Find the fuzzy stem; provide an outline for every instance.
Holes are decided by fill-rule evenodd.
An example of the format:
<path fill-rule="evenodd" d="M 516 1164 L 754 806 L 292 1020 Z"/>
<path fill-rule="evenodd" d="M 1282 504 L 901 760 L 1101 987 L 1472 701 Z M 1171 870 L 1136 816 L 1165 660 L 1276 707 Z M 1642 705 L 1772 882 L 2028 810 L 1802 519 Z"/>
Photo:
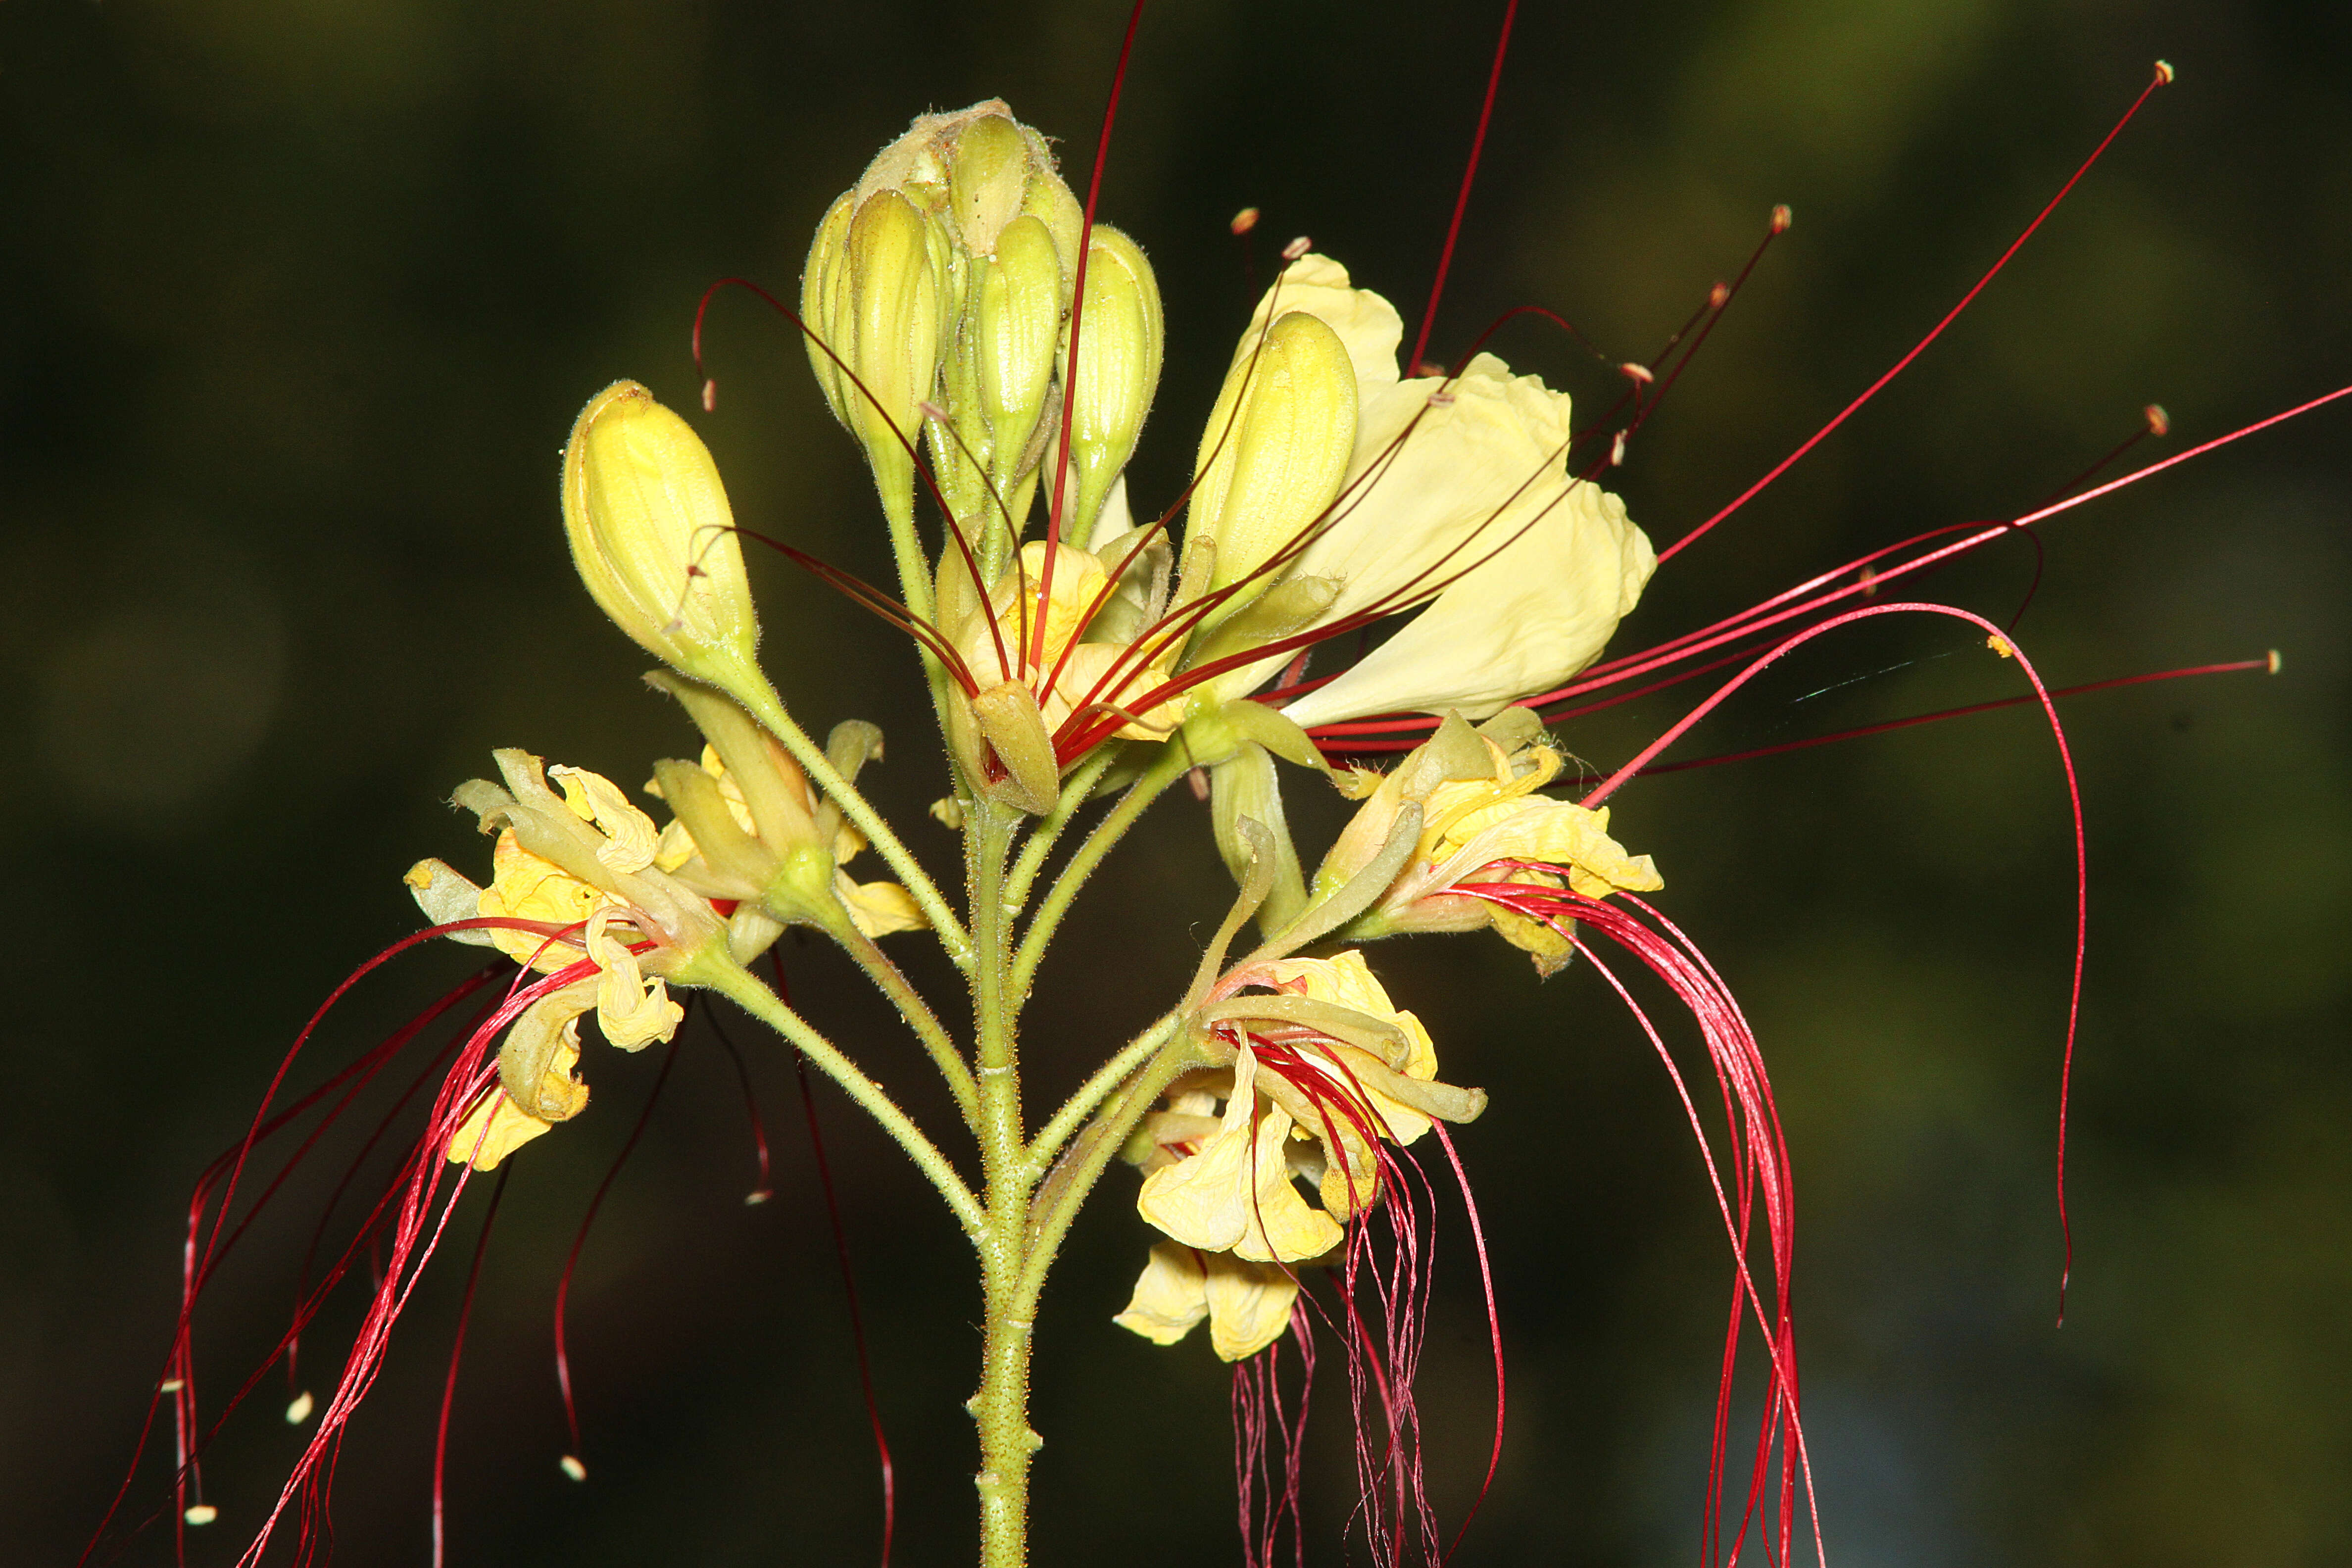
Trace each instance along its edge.
<path fill-rule="evenodd" d="M 890 1000 L 922 1044 L 953 1092 L 966 1125 L 976 1131 L 980 1123 L 976 1081 L 950 1036 L 927 1001 L 879 945 L 845 915 L 829 932 Z"/>
<path fill-rule="evenodd" d="M 971 939 L 926 870 L 867 800 L 838 773 L 820 746 L 791 718 L 765 674 L 753 665 L 732 670 L 688 670 L 730 694 L 782 742 L 826 797 L 835 802 L 899 878 L 932 925 L 933 931 L 958 967 L 969 968 L 972 961 Z"/>
<path fill-rule="evenodd" d="M 836 1081 L 901 1146 L 947 1202 L 974 1245 L 985 1247 L 990 1225 L 981 1203 L 936 1146 L 880 1087 L 756 977 L 734 963 L 706 959 L 677 977 L 685 983 L 709 986 L 778 1032 Z"/>
<path fill-rule="evenodd" d="M 1024 906 L 1045 858 L 1074 816 L 1086 803 L 1093 788 L 1118 754 L 1116 746 L 1101 747 L 1068 777 L 1053 813 L 1040 821 L 1024 842 L 1007 883 L 1004 900 L 1014 911 Z"/>
<path fill-rule="evenodd" d="M 1186 771 L 1188 754 L 1178 745 L 1169 744 L 1072 855 L 1045 896 L 1023 940 L 1013 970 L 1013 994 L 1019 997 L 1026 994 L 1048 943 L 1087 877 L 1157 796 Z"/>
<path fill-rule="evenodd" d="M 1025 1568 L 1027 1486 L 1030 1460 L 1041 1441 L 1028 1424 L 1026 1406 L 1034 1312 L 1021 1287 L 1028 1269 L 1027 1223 L 1031 1186 L 1020 1099 L 1015 1026 L 1018 992 L 1010 984 L 1010 923 L 1005 897 L 1006 859 L 1020 815 L 1003 804 L 981 795 L 973 802 L 968 833 L 980 1116 L 979 1137 L 986 1189 L 986 1215 L 980 1241 L 984 1307 L 982 1378 L 970 1406 L 978 1427 L 982 1464 L 974 1480 L 981 1502 L 982 1568 Z"/>
<path fill-rule="evenodd" d="M 1031 1172 L 1040 1176 L 1063 1145 L 1118 1088 L 1122 1081 L 1159 1053 L 1167 1044 L 1180 1020 L 1172 1012 L 1160 1019 L 1097 1070 L 1054 1115 L 1030 1144 Z"/>

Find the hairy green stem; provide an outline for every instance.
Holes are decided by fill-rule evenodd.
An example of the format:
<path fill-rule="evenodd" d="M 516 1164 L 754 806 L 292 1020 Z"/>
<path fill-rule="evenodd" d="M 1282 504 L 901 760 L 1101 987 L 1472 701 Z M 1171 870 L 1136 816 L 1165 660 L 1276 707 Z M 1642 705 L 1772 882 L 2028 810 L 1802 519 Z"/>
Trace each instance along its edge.
<path fill-rule="evenodd" d="M 830 933 L 885 994 L 917 1036 L 953 1092 L 966 1125 L 977 1131 L 980 1124 L 976 1081 L 951 1037 L 924 997 L 878 944 L 845 917 Z"/>
<path fill-rule="evenodd" d="M 926 870 L 872 805 L 835 768 L 823 750 L 790 715 L 765 675 L 753 665 L 725 679 L 719 671 L 701 676 L 729 693 L 782 742 L 823 793 L 840 806 L 846 816 L 897 874 L 930 922 L 936 935 L 959 967 L 971 967 L 971 940 Z"/>
<path fill-rule="evenodd" d="M 1054 811 L 1031 830 L 1007 881 L 1004 902 L 1015 911 L 1024 907 L 1046 858 L 1073 816 L 1087 802 L 1094 786 L 1115 759 L 1116 748 L 1106 746 L 1079 765 L 1064 786 Z"/>
<path fill-rule="evenodd" d="M 984 1246 L 991 1222 L 980 1201 L 936 1146 L 878 1085 L 755 976 L 731 962 L 708 962 L 682 979 L 708 985 L 777 1031 L 840 1085 L 900 1145 L 940 1194 L 976 1246 Z"/>
<path fill-rule="evenodd" d="M 1025 997 L 1048 942 L 1088 876 L 1158 795 L 1186 771 L 1187 758 L 1181 747 L 1169 743 L 1072 855 L 1041 901 L 1022 942 L 1013 966 L 1013 994 Z"/>
<path fill-rule="evenodd" d="M 1028 1224 L 1027 1264 L 1007 1306 L 1010 1311 L 1024 1319 L 1034 1316 L 1035 1305 L 1060 1244 L 1097 1179 L 1168 1084 L 1203 1059 L 1181 1037 L 1166 1045 L 1094 1123 L 1072 1144 L 1065 1164 L 1047 1179 L 1048 1194 Z"/>
<path fill-rule="evenodd" d="M 1016 1037 L 1017 994 L 1009 984 L 1010 921 L 1004 898 L 1006 859 L 1019 816 L 1013 808 L 983 795 L 975 797 L 967 826 L 974 959 L 972 970 L 980 1103 L 980 1140 L 987 1212 L 981 1243 L 984 1313 L 982 1381 L 970 1406 L 978 1427 L 982 1463 L 974 1480 L 981 1502 L 982 1568 L 1024 1568 L 1025 1562 L 1029 1461 L 1041 1441 L 1028 1425 L 1026 1409 L 1034 1310 L 1022 1304 L 1022 1282 L 1028 1271 L 1027 1221 L 1031 1188 L 1020 1099 Z"/>
<path fill-rule="evenodd" d="M 1041 1175 L 1065 1142 L 1132 1073 L 1152 1058 L 1167 1044 L 1181 1019 L 1173 1012 L 1160 1018 L 1097 1069 L 1067 1100 L 1041 1130 L 1030 1145 L 1029 1161 L 1033 1174 Z"/>

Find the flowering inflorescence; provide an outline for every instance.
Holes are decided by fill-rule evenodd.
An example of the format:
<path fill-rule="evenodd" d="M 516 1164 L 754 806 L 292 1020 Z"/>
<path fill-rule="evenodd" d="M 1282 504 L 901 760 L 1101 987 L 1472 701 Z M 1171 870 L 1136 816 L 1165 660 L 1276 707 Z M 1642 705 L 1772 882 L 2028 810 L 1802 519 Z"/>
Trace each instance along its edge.
<path fill-rule="evenodd" d="M 1235 344 L 1181 494 L 1139 520 L 1127 476 L 1156 392 L 1167 335 L 1150 262 L 1064 183 L 1045 139 L 995 101 L 918 119 L 825 213 L 806 259 L 798 313 L 822 395 L 866 456 L 898 573 L 895 596 L 736 523 L 714 460 L 687 421 L 625 380 L 589 402 L 566 447 L 560 499 L 575 565 L 597 605 L 666 668 L 649 678 L 699 731 L 698 758 L 656 762 L 644 794 L 669 813 L 661 825 L 608 777 L 510 750 L 453 797 L 493 838 L 487 883 L 430 858 L 406 879 L 436 936 L 495 950 L 508 965 L 468 984 L 496 993 L 419 1080 L 443 1076 L 424 1135 L 282 1347 L 369 1245 L 387 1244 L 362 1340 L 248 1562 L 298 1501 L 306 1545 L 334 1447 L 466 1183 L 588 1107 L 583 1024 L 625 1052 L 677 1037 L 694 992 L 711 992 L 766 1022 L 878 1121 L 939 1190 L 976 1249 L 986 1326 L 978 1420 L 983 1563 L 1021 1562 L 1030 1454 L 1025 1384 L 1037 1297 L 1075 1212 L 1115 1157 L 1140 1172 L 1136 1212 L 1158 1235 L 1118 1325 L 1168 1345 L 1205 1321 L 1215 1354 L 1242 1364 L 1325 1323 L 1344 1344 L 1360 1420 L 1374 1385 L 1385 1434 L 1359 1443 L 1368 1542 L 1385 1560 L 1429 1535 L 1409 1384 L 1426 1296 L 1426 1184 L 1410 1149 L 1432 1137 L 1460 1176 L 1447 1126 L 1475 1120 L 1487 1094 L 1442 1081 L 1433 1033 L 1375 977 L 1362 945 L 1392 935 L 1492 929 L 1549 975 L 1583 952 L 1656 1043 L 1706 1151 L 1740 1275 L 1731 1337 L 1752 1317 L 1771 1361 L 1751 1503 L 1779 1446 L 1778 1547 L 1785 1552 L 1802 1449 L 1789 1316 L 1790 1206 L 1785 1151 L 1760 1051 L 1722 979 L 1643 895 L 1664 885 L 1654 863 L 1612 837 L 1606 799 L 1656 747 L 1577 802 L 1549 794 L 1564 768 L 1548 721 L 1733 661 L 1748 665 L 1705 709 L 1793 644 L 1857 617 L 1924 607 L 1852 601 L 2006 531 L 1939 531 L 1826 574 L 1714 626 L 1596 664 L 1662 558 L 1600 480 L 1688 361 L 1627 366 L 1628 405 L 1579 428 L 1567 395 L 1479 351 L 1433 374 L 1390 303 L 1301 240 Z M 1040 1124 L 1023 1104 L 1017 1022 L 1044 950 L 1095 868 L 1157 796 L 1203 773 L 1214 846 L 1240 889 L 1184 994 Z M 853 719 L 816 743 L 762 672 L 741 540 L 772 544 L 909 632 L 919 647 L 951 773 L 938 816 L 963 831 L 969 901 L 959 910 L 856 784 L 882 734 Z M 889 997 L 946 1081 L 972 1142 L 960 1162 L 751 967 L 794 924 L 835 942 Z M 1655 973 L 1694 1014 L 1723 1093 L 1729 1152 L 1719 1161 L 1663 1037 L 1597 952 L 1600 935 Z M 928 930 L 971 984 L 970 1032 L 959 1036 L 877 944 L 887 934 Z M 187 1305 L 236 1236 L 219 1225 L 252 1146 L 329 1090 L 257 1127 L 191 1211 Z M 1288 826 L 1277 760 L 1359 804 L 1310 873 Z M 196 1434 L 184 1310 L 171 1388 L 190 1475 Z M 1412 614 L 1330 674 L 1307 675 L 1318 646 Z M 1236 1408 L 1262 1438 L 1272 1361 L 1237 1373 Z M 1067 826 L 1112 791 L 1120 795 L 1037 892 Z M 859 883 L 845 867 L 869 847 L 896 879 Z M 1760 1212 L 1770 1271 L 1747 1262 Z M 366 1058 L 363 1086 L 415 1031 Z M 918 522 L 919 494 L 938 503 L 935 540 Z"/>

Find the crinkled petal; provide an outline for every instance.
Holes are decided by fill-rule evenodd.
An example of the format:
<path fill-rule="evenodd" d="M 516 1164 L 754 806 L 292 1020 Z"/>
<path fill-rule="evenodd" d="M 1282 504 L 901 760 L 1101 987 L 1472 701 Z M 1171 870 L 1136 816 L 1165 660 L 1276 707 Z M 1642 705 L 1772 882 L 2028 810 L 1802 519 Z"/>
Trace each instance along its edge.
<path fill-rule="evenodd" d="M 1161 1346 L 1176 1343 L 1210 1313 L 1210 1303 L 1206 1285 L 1207 1271 L 1200 1254 L 1191 1247 L 1172 1242 L 1155 1243 L 1128 1306 L 1112 1321 Z"/>
<path fill-rule="evenodd" d="M 446 1145 L 445 1157 L 450 1163 L 469 1163 L 478 1171 L 493 1170 L 514 1150 L 549 1131 L 554 1122 L 521 1110 L 499 1087 L 490 1088 Z M 568 1024 L 547 1068 L 542 1086 L 542 1102 L 568 1100 L 570 1108 L 563 1121 L 578 1114 L 587 1104 L 589 1089 L 572 1076 L 580 1055 L 576 1029 Z"/>
<path fill-rule="evenodd" d="M 590 919 L 587 940 L 588 951 L 602 970 L 597 1001 L 598 1025 L 610 1045 L 630 1051 L 672 1037 L 683 1017 L 683 1006 L 669 998 L 663 980 L 645 980 L 636 955 L 611 931 L 614 911 L 606 908 Z"/>
<path fill-rule="evenodd" d="M 559 764 L 546 771 L 562 789 L 567 805 L 583 820 L 592 822 L 605 835 L 606 842 L 596 850 L 598 861 L 615 873 L 635 873 L 655 862 L 657 835 L 650 817 L 629 802 L 619 787 L 602 775 L 584 769 Z"/>
<path fill-rule="evenodd" d="M 1278 1338 L 1288 1326 L 1299 1287 L 1293 1274 L 1277 1265 L 1218 1255 L 1206 1258 L 1205 1293 L 1213 1348 L 1225 1362 L 1237 1362 L 1255 1353 Z"/>

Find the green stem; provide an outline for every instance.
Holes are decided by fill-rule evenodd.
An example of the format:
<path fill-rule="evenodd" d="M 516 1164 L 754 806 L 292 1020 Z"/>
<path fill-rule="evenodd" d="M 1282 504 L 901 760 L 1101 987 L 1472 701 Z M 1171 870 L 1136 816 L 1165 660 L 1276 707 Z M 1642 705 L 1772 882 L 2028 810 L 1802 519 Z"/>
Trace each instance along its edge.
<path fill-rule="evenodd" d="M 927 1001 L 883 949 L 845 917 L 830 932 L 891 1002 L 927 1050 L 954 1094 L 966 1126 L 978 1131 L 978 1095 L 974 1078 L 949 1033 Z"/>
<path fill-rule="evenodd" d="M 1029 1157 L 1032 1173 L 1040 1176 L 1065 1142 L 1118 1086 L 1125 1079 L 1147 1062 L 1165 1046 L 1181 1019 L 1173 1013 L 1162 1017 L 1108 1061 L 1067 1100 L 1031 1142 Z"/>
<path fill-rule="evenodd" d="M 1024 843 L 1006 885 L 1005 902 L 1016 910 L 1024 906 L 1045 859 L 1076 811 L 1086 804 L 1094 786 L 1115 758 L 1117 748 L 1105 746 L 1082 763 L 1065 784 L 1053 813 L 1039 822 Z"/>
<path fill-rule="evenodd" d="M 713 988 L 780 1033 L 835 1081 L 898 1142 L 945 1200 L 976 1246 L 984 1246 L 991 1222 L 981 1203 L 940 1151 L 884 1090 L 762 983 L 733 962 L 706 959 L 679 979 Z"/>
<path fill-rule="evenodd" d="M 824 752 L 789 715 L 770 681 L 754 665 L 723 677 L 718 672 L 689 671 L 727 691 L 783 743 L 821 791 L 837 805 L 898 876 L 930 922 L 936 935 L 959 967 L 970 968 L 972 945 L 962 925 L 925 869 L 871 805 L 835 768 Z"/>
<path fill-rule="evenodd" d="M 1034 1309 L 1023 1303 L 1022 1282 L 1028 1271 L 1027 1215 L 1031 1181 L 1027 1166 L 1017 1068 L 1016 1005 L 1009 982 L 1010 921 L 1005 907 L 1005 865 L 1019 814 L 985 795 L 974 797 L 968 831 L 974 962 L 972 968 L 980 1100 L 979 1140 L 986 1184 L 986 1215 L 980 1243 L 985 1314 L 982 1381 L 970 1406 L 978 1428 L 982 1464 L 974 1479 L 981 1502 L 982 1568 L 1024 1568 L 1029 1462 L 1041 1441 L 1028 1425 L 1026 1408 Z"/>
<path fill-rule="evenodd" d="M 1021 1278 L 1006 1306 L 1018 1318 L 1033 1318 L 1036 1302 L 1060 1244 L 1097 1179 L 1169 1083 L 1203 1060 L 1181 1039 L 1166 1046 L 1073 1145 L 1064 1165 L 1046 1180 L 1048 1192 L 1029 1224 L 1027 1259 Z"/>
<path fill-rule="evenodd" d="M 1013 994 L 1025 996 L 1048 943 L 1086 879 L 1154 799 L 1187 770 L 1186 754 L 1181 747 L 1170 743 L 1072 855 L 1042 900 L 1022 942 L 1013 969 Z"/>

